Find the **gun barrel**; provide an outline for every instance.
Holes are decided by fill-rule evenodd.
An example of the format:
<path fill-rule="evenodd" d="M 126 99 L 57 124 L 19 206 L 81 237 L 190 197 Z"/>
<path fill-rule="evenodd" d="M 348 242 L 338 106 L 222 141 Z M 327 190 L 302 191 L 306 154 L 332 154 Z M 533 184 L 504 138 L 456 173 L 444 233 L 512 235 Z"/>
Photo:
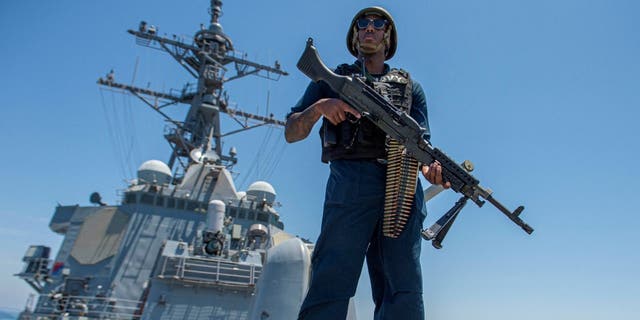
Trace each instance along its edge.
<path fill-rule="evenodd" d="M 519 226 L 526 232 L 530 234 L 535 230 L 527 224 L 521 219 L 519 217 L 520 213 L 524 210 L 524 206 L 520 206 L 513 212 L 510 211 L 494 198 L 490 195 L 485 199 L 492 204 L 497 208 L 511 220 Z"/>

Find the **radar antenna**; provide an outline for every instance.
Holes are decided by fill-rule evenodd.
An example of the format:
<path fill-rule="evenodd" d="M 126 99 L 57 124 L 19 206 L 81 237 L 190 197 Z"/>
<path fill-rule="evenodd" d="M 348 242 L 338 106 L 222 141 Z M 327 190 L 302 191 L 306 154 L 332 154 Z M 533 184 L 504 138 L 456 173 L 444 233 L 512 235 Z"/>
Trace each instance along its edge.
<path fill-rule="evenodd" d="M 209 12 L 211 17 L 209 28 L 203 28 L 194 34 L 193 43 L 187 44 L 176 38 L 169 38 L 158 35 L 157 28 L 143 21 L 136 30 L 127 30 L 130 34 L 134 35 L 138 44 L 167 52 L 192 76 L 198 81 L 195 89 L 186 84 L 180 94 L 160 92 L 117 82 L 111 72 L 108 77 L 97 79 L 99 85 L 128 92 L 137 97 L 171 123 L 171 127 L 165 135 L 173 150 L 168 164 L 172 171 L 185 170 L 190 163 L 196 162 L 205 155 L 195 150 L 206 148 L 211 159 L 214 152 L 220 164 L 230 167 L 237 163 L 236 154 L 222 155 L 222 137 L 266 125 L 284 126 L 285 122 L 274 118 L 273 114 L 266 116 L 251 114 L 229 106 L 228 94 L 223 89 L 224 83 L 250 75 L 256 75 L 272 80 L 277 80 L 282 76 L 288 75 L 276 60 L 273 66 L 262 65 L 245 59 L 246 55 L 239 54 L 235 51 L 230 37 L 224 33 L 219 19 L 222 15 L 222 1 L 212 0 Z M 162 110 L 174 104 L 189 104 L 190 108 L 184 121 L 175 120 Z M 225 133 L 220 132 L 220 113 L 226 113 L 239 124 L 242 128 Z M 176 166 L 176 159 L 182 168 Z"/>

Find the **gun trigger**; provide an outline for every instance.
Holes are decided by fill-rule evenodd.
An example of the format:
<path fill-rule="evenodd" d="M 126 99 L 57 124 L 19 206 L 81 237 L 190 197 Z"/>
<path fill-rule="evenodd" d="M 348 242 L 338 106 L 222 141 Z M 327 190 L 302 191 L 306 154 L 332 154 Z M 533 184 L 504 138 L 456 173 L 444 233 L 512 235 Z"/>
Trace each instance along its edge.
<path fill-rule="evenodd" d="M 361 120 L 352 114 L 348 112 L 345 112 L 346 117 L 349 122 L 354 124 Z"/>

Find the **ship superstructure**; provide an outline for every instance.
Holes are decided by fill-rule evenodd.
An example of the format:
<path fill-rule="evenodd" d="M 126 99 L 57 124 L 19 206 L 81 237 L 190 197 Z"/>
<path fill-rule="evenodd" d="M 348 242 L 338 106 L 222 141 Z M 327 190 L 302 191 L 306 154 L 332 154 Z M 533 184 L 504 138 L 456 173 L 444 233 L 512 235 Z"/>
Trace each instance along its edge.
<path fill-rule="evenodd" d="M 268 66 L 249 61 L 235 53 L 231 38 L 223 32 L 219 19 L 223 2 L 211 0 L 210 25 L 197 31 L 190 44 L 158 35 L 156 27 L 142 21 L 136 30 L 129 30 L 139 44 L 165 51 L 198 81 L 194 88 L 185 87 L 180 94 L 163 93 L 117 82 L 112 72 L 97 81 L 99 85 L 131 94 L 139 98 L 172 124 L 165 136 L 172 149 L 167 163 L 157 160 L 146 161 L 137 170 L 137 176 L 126 189 L 119 205 L 105 205 L 97 193 L 91 195 L 92 206 L 57 206 L 50 223 L 51 230 L 65 237 L 55 259 L 50 259 L 50 247 L 31 245 L 24 257 L 25 267 L 17 276 L 25 280 L 38 293 L 32 310 L 26 310 L 20 317 L 29 319 L 294 319 L 307 289 L 312 244 L 287 233 L 276 209 L 276 190 L 266 181 L 256 181 L 244 191 L 237 190 L 230 170 L 237 161 L 235 148 L 223 155 L 222 138 L 227 135 L 265 125 L 280 126 L 285 124 L 271 115 L 259 116 L 231 108 L 228 97 L 223 89 L 225 83 L 249 75 L 258 75 L 274 80 L 287 74 L 278 63 Z M 184 104 L 191 106 L 183 122 L 172 119 L 163 110 L 164 106 Z M 223 133 L 220 123 L 221 115 L 228 115 L 240 125 L 239 129 Z"/>

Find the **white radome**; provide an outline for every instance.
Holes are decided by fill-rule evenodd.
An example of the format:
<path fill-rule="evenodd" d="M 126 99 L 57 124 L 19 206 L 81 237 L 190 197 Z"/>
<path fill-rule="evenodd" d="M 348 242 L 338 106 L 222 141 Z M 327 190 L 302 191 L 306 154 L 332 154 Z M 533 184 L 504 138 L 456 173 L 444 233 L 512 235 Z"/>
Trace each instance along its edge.
<path fill-rule="evenodd" d="M 245 194 L 252 196 L 256 198 L 256 200 L 260 200 L 265 199 L 267 203 L 271 205 L 275 202 L 276 192 L 272 185 L 265 181 L 256 181 L 249 186 Z"/>
<path fill-rule="evenodd" d="M 168 184 L 172 178 L 172 174 L 170 168 L 163 162 L 159 160 L 150 160 L 145 162 L 138 168 L 137 175 L 138 181 L 142 183 L 149 183 Z"/>

